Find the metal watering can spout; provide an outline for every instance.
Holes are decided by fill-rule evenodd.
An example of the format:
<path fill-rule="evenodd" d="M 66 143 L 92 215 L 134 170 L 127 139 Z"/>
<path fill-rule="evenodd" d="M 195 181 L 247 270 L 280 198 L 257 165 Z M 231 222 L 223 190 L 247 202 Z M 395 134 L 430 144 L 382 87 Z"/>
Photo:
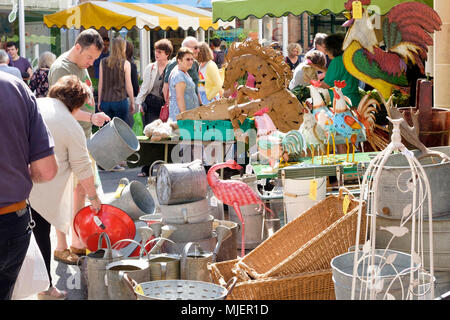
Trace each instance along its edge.
<path fill-rule="evenodd" d="M 154 234 L 154 232 L 151 227 L 145 226 L 141 227 L 140 227 L 137 229 L 140 235 L 141 239 L 141 243 L 143 244 L 147 243 L 147 242 Z"/>
<path fill-rule="evenodd" d="M 220 225 L 216 227 L 215 231 L 217 235 L 217 243 L 214 249 L 213 254 L 213 262 L 215 262 L 220 248 L 223 242 L 232 236 L 232 232 L 231 229 L 226 226 L 222 225 Z"/>
<path fill-rule="evenodd" d="M 161 222 L 158 222 L 154 223 L 149 226 L 152 229 L 153 233 L 153 237 L 154 235 L 156 239 L 157 238 L 161 236 L 162 225 L 163 226 Z"/>

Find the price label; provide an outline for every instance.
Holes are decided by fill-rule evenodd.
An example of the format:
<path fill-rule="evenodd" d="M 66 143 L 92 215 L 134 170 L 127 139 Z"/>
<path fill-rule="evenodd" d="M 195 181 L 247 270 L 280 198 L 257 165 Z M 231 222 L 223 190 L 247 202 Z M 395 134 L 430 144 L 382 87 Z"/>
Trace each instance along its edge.
<path fill-rule="evenodd" d="M 361 1 L 354 1 L 352 4 L 352 15 L 354 19 L 362 19 L 362 5 Z"/>
<path fill-rule="evenodd" d="M 216 197 L 214 196 L 213 195 L 210 199 L 210 202 L 211 206 L 216 207 L 218 206 L 218 201 Z"/>
<path fill-rule="evenodd" d="M 141 285 L 140 284 L 135 287 L 135 292 L 139 294 L 144 295 L 144 292 Z"/>
<path fill-rule="evenodd" d="M 251 164 L 248 164 L 246 167 L 245 173 L 250 175 L 251 174 L 253 173 L 253 168 Z"/>
<path fill-rule="evenodd" d="M 349 207 L 350 201 L 349 196 L 347 195 L 344 196 L 343 205 L 343 211 L 344 215 L 346 215 Z"/>
<path fill-rule="evenodd" d="M 317 198 L 317 180 L 313 179 L 315 180 L 311 180 L 310 184 L 309 197 L 311 199 L 315 201 Z"/>

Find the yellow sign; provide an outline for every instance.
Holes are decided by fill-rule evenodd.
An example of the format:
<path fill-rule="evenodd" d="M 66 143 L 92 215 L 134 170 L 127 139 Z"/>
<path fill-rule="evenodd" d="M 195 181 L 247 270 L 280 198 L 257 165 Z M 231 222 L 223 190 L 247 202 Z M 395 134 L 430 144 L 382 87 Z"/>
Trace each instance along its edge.
<path fill-rule="evenodd" d="M 346 215 L 349 207 L 350 201 L 350 200 L 348 195 L 345 195 L 343 202 L 343 211 L 344 215 Z"/>
<path fill-rule="evenodd" d="M 362 5 L 361 1 L 354 1 L 352 4 L 352 15 L 354 19 L 362 19 Z"/>
<path fill-rule="evenodd" d="M 309 198 L 313 200 L 316 200 L 317 196 L 317 180 L 313 179 L 312 181 L 311 179 L 310 185 Z"/>

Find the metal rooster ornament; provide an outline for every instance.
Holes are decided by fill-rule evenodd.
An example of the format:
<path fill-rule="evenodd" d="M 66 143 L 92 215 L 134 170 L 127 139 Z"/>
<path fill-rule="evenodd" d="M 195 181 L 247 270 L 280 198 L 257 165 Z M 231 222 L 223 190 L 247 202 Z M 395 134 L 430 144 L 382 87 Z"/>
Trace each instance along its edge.
<path fill-rule="evenodd" d="M 334 130 L 339 134 L 344 137 L 346 142 L 347 148 L 347 163 L 349 160 L 349 138 L 351 142 L 353 147 L 352 158 L 353 163 L 357 138 L 361 131 L 363 135 L 365 141 L 365 128 L 363 124 L 359 121 L 357 115 L 351 110 L 349 106 L 352 106 L 351 100 L 347 97 L 343 95 L 342 90 L 346 85 L 345 81 L 335 81 L 335 85 L 332 89 L 334 93 L 333 104 L 333 110 L 334 114 L 333 123 Z"/>
<path fill-rule="evenodd" d="M 314 161 L 315 149 L 318 148 L 318 152 L 320 150 L 322 157 L 322 163 L 323 165 L 324 142 L 327 140 L 325 132 L 318 124 L 311 110 L 306 106 L 304 106 L 303 122 L 300 127 L 299 131 L 303 137 L 305 141 L 305 147 L 308 147 L 310 149 L 312 158 L 312 164 Z"/>
<path fill-rule="evenodd" d="M 329 144 L 330 136 L 333 142 L 333 154 L 335 154 L 335 131 L 333 125 L 333 120 L 334 115 L 332 111 L 328 107 L 326 101 L 325 95 L 328 95 L 328 90 L 326 89 L 320 88 L 322 82 L 315 80 L 311 80 L 311 85 L 309 86 L 312 103 L 312 113 L 317 123 L 324 133 L 327 143 L 327 158 L 330 154 L 329 149 L 330 145 Z"/>
<path fill-rule="evenodd" d="M 374 131 L 378 127 L 375 122 L 376 117 L 376 113 L 380 110 L 380 106 L 377 100 L 372 98 L 368 95 L 364 96 L 356 109 L 351 109 L 351 100 L 347 97 L 343 95 L 342 90 L 346 85 L 345 81 L 335 81 L 335 85 L 332 89 L 334 93 L 333 106 L 333 113 L 332 124 L 333 130 L 346 139 L 347 149 L 347 163 L 349 159 L 349 139 L 353 146 L 352 162 L 354 162 L 354 156 L 357 140 L 361 141 L 368 141 L 375 150 L 382 150 L 388 145 L 388 141 L 380 131 Z"/>
<path fill-rule="evenodd" d="M 266 207 L 260 198 L 251 187 L 242 181 L 234 180 L 220 180 L 216 171 L 223 168 L 228 168 L 236 170 L 242 170 L 241 166 L 237 164 L 235 160 L 229 160 L 224 163 L 214 164 L 209 170 L 207 174 L 207 181 L 216 197 L 225 204 L 233 207 L 242 225 L 242 233 L 241 254 L 242 258 L 245 254 L 245 226 L 244 219 L 240 210 L 240 206 L 255 204 L 259 205 L 258 210 L 261 210 L 263 207 L 273 215 L 273 211 Z"/>
<path fill-rule="evenodd" d="M 358 79 L 377 89 L 385 99 L 389 98 L 395 86 L 408 86 L 406 71 L 409 63 L 417 65 L 424 74 L 424 63 L 427 59 L 428 46 L 433 45 L 433 40 L 430 34 L 441 29 L 442 22 L 437 12 L 427 5 L 419 2 L 407 2 L 395 5 L 386 16 L 382 25 L 383 41 L 386 49 L 381 48 L 375 33 L 374 26 L 368 10 L 363 9 L 362 19 L 351 18 L 343 25 L 349 28 L 343 46 L 344 51 L 343 58 L 344 64 L 348 72 Z M 348 0 L 344 7 L 351 12 L 354 0 Z M 371 5 L 371 0 L 365 0 L 362 5 Z"/>

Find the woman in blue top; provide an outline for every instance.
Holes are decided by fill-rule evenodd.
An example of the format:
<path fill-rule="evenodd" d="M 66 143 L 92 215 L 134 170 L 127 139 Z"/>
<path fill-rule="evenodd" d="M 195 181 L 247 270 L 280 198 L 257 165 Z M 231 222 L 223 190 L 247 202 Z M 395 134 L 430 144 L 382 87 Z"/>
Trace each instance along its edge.
<path fill-rule="evenodd" d="M 189 48 L 183 47 L 179 49 L 176 57 L 177 61 L 177 65 L 172 71 L 169 77 L 169 118 L 174 121 L 176 121 L 176 116 L 182 112 L 193 109 L 199 106 L 199 101 L 198 96 L 195 91 L 195 85 L 192 79 L 187 72 L 192 67 L 194 60 L 193 52 Z"/>

